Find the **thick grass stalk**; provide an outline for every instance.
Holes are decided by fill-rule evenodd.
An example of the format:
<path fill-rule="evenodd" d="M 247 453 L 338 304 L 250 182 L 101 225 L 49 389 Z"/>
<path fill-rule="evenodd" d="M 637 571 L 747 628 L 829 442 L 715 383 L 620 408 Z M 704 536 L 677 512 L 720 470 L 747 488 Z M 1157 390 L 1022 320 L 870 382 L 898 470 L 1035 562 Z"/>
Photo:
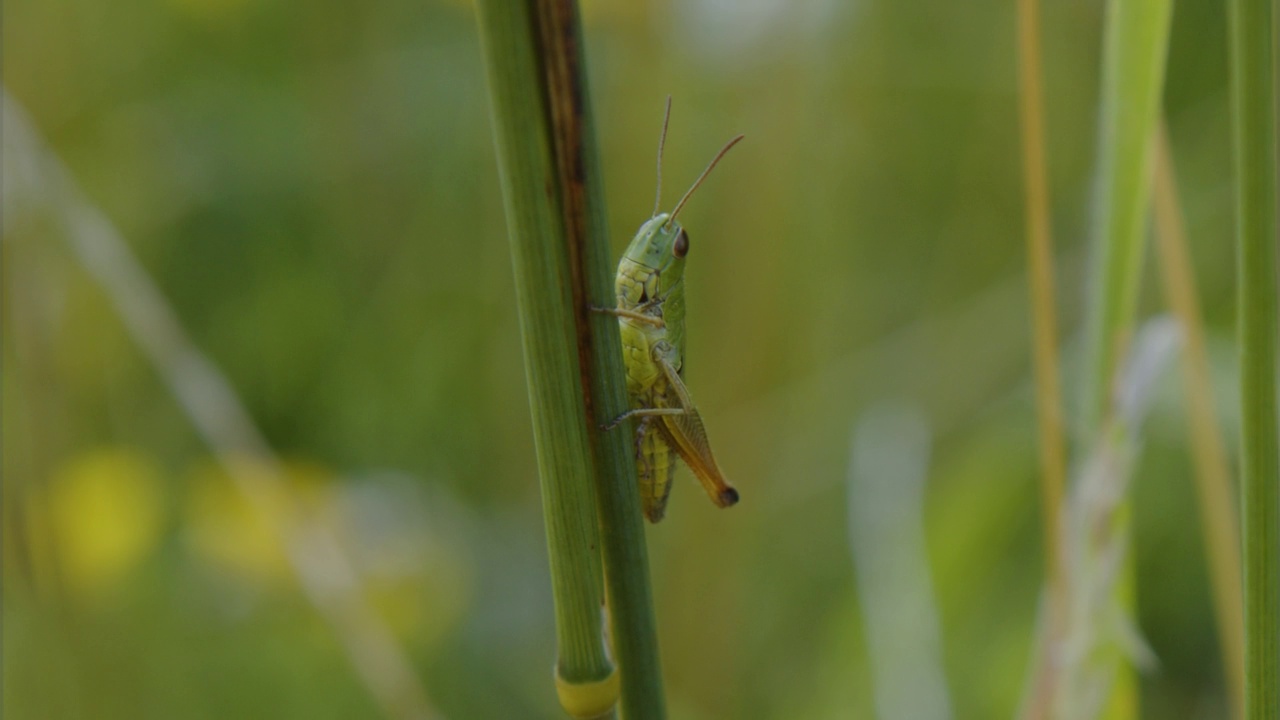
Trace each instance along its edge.
<path fill-rule="evenodd" d="M 589 306 L 604 307 L 614 305 L 613 270 L 600 167 L 591 115 L 581 27 L 574 0 L 536 0 L 557 165 L 566 190 L 562 203 L 569 253 L 580 357 L 588 417 L 601 426 L 628 409 L 618 324 L 612 316 L 587 311 Z M 664 718 L 665 712 L 644 529 L 637 486 L 634 450 L 629 435 L 621 430 L 590 433 L 596 462 L 597 497 L 613 647 L 621 675 L 622 709 L 626 718 Z"/>
<path fill-rule="evenodd" d="M 1101 99 L 1097 210 L 1086 362 L 1084 424 L 1085 437 L 1094 438 L 1103 430 L 1103 420 L 1112 414 L 1114 385 L 1120 360 L 1125 355 L 1135 322 L 1149 207 L 1152 160 L 1164 78 L 1172 0 L 1110 0 L 1107 4 Z M 1103 717 L 1118 720 L 1138 717 L 1137 682 L 1123 657 L 1096 660 L 1115 664 L 1116 681 Z M 1133 569 L 1128 568 L 1124 579 L 1114 585 L 1120 606 L 1133 608 Z M 1129 511 L 1125 505 L 1117 509 L 1118 536 L 1126 536 Z"/>
<path fill-rule="evenodd" d="M 1239 295 L 1238 318 L 1242 412 L 1241 485 L 1245 599 L 1245 713 L 1248 720 L 1275 720 L 1280 713 L 1280 620 L 1280 474 L 1278 470 L 1276 386 L 1277 300 L 1276 263 L 1277 259 L 1274 10 L 1271 0 L 1233 0 L 1230 4 L 1231 82 L 1236 176 Z"/>
<path fill-rule="evenodd" d="M 538 46 L 541 42 L 532 4 L 510 0 L 483 0 L 478 3 L 481 37 L 488 73 L 495 137 L 510 241 L 552 577 L 558 647 L 556 683 L 562 705 L 574 717 L 592 717 L 608 712 L 616 698 L 617 678 L 603 638 L 602 587 L 593 457 L 588 436 L 594 422 L 586 415 L 577 338 L 578 326 L 569 259 L 560 202 L 562 189 L 551 144 L 548 107 Z"/>
<path fill-rule="evenodd" d="M 1187 400 L 1187 414 L 1207 559 L 1218 626 L 1218 633 L 1232 718 L 1242 718 L 1244 698 L 1244 668 L 1243 605 L 1238 523 L 1228 459 L 1216 418 L 1209 363 L 1199 302 L 1178 196 L 1176 174 L 1166 127 L 1162 123 L 1156 157 L 1154 197 L 1155 233 L 1165 298 L 1184 331 L 1183 383 Z"/>

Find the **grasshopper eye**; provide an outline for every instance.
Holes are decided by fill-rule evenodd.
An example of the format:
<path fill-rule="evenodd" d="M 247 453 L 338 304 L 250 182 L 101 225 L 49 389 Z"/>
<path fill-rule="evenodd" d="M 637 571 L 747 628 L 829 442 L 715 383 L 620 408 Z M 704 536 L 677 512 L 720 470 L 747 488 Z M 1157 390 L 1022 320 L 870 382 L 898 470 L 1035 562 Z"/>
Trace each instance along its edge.
<path fill-rule="evenodd" d="M 673 245 L 673 253 L 676 258 L 683 258 L 687 254 L 689 247 L 689 239 L 686 231 L 682 227 Z"/>

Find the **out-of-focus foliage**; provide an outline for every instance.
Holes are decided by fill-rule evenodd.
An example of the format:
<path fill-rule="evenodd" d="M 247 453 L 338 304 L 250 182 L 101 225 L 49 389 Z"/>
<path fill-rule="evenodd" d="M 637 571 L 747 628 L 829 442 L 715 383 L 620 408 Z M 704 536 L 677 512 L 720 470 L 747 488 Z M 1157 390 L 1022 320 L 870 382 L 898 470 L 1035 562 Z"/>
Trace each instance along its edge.
<path fill-rule="evenodd" d="M 739 507 L 718 512 L 681 470 L 666 520 L 649 533 L 666 686 L 674 718 L 874 718 L 873 671 L 848 535 L 846 494 L 851 430 L 870 403 L 887 400 L 917 407 L 935 440 L 921 511 L 954 718 L 1010 717 L 1025 681 L 1041 576 L 1011 4 L 998 2 L 586 1 L 588 52 L 615 244 L 621 249 L 652 206 L 654 149 L 665 95 L 675 96 L 665 167 L 668 205 L 732 133 L 748 135 L 681 215 L 690 236 L 688 378 L 724 468 L 743 495 Z M 267 0 L 176 0 L 154 4 L 16 0 L 4 3 L 3 82 L 84 190 L 127 239 L 201 350 L 223 370 L 285 464 L 286 486 L 309 517 L 334 530 L 370 604 L 408 654 L 432 704 L 446 718 L 560 717 L 553 690 L 550 595 L 505 232 L 472 8 L 461 2 L 278 3 Z M 342 718 L 375 716 L 379 710 L 336 636 L 295 580 L 286 549 L 220 470 L 174 397 L 68 247 L 58 213 L 30 194 L 6 198 L 3 240 L 4 708 L 6 718 Z M 1161 666 L 1142 683 L 1145 717 L 1222 717 L 1225 708 L 1178 389 L 1168 382 L 1152 411 L 1133 483 L 1139 623 Z M 1203 0 L 1176 7 L 1166 101 L 1210 335 L 1229 341 L 1232 271 L 1222 7 Z M 1093 165 L 1101 5 L 1092 2 L 1044 4 L 1049 152 L 1065 329 L 1078 333 Z M 1231 400 L 1230 345 L 1221 345 L 1219 397 Z M 1146 282 L 1142 312 L 1159 311 L 1158 288 Z"/>

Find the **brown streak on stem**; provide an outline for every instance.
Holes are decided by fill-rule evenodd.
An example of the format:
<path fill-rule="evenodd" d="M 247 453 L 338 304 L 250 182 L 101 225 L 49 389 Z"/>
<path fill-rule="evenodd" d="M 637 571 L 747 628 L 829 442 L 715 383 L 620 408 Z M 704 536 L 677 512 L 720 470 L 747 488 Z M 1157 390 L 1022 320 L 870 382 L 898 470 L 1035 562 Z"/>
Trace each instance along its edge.
<path fill-rule="evenodd" d="M 616 321 L 589 310 L 593 306 L 614 305 L 612 275 L 599 162 L 592 125 L 579 12 L 575 0 L 528 0 L 536 23 L 542 66 L 539 73 L 549 126 L 549 139 L 560 180 L 560 202 L 568 265 L 563 279 L 573 305 L 575 337 L 586 423 L 602 423 L 627 408 L 621 343 Z M 596 462 L 596 499 L 600 531 L 610 643 L 621 683 L 620 710 L 626 717 L 659 720 L 666 717 L 652 595 L 648 582 L 648 564 L 634 453 L 623 433 L 603 433 L 593 427 L 587 430 Z"/>
<path fill-rule="evenodd" d="M 560 204 L 566 236 L 580 373 L 580 381 L 588 420 L 596 417 L 589 372 L 592 365 L 592 349 L 587 280 L 584 274 L 584 249 L 588 239 L 588 210 L 586 206 L 587 161 L 584 140 L 586 110 L 581 67 L 582 54 L 576 30 L 578 22 L 576 1 L 570 0 L 536 0 L 534 14 L 539 30 L 547 91 L 551 145 L 563 189 Z"/>

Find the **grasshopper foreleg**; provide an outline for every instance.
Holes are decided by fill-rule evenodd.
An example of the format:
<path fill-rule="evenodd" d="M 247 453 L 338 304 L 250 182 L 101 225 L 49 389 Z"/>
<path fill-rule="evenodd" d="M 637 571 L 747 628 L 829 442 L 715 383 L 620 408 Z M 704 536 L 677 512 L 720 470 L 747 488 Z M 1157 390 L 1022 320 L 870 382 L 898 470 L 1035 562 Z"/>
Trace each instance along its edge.
<path fill-rule="evenodd" d="M 663 318 L 657 316 L 649 315 L 636 311 L 617 308 L 608 308 L 596 306 L 591 306 L 591 310 L 595 312 L 617 316 L 652 325 L 658 328 L 665 328 L 666 324 Z"/>

